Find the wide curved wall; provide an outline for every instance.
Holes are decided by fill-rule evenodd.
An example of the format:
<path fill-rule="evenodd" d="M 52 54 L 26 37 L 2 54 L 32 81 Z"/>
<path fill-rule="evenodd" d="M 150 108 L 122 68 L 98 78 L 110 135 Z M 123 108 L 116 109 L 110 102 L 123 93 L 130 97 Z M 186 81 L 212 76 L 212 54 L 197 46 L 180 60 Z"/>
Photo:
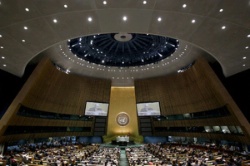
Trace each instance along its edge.
<path fill-rule="evenodd" d="M 160 119 L 148 118 L 140 118 L 140 134 L 145 135 L 173 136 L 194 137 L 203 137 L 220 140 L 222 139 L 250 143 L 249 134 L 249 124 L 248 122 L 240 110 L 209 65 L 205 59 L 199 58 L 192 67 L 183 73 L 174 74 L 170 76 L 164 76 L 153 78 L 138 80 L 135 81 L 136 102 L 139 103 L 154 101 L 160 101 L 161 115 L 164 117 Z M 203 114 L 207 111 L 211 113 L 216 112 L 215 110 L 219 110 L 223 112 L 223 108 L 227 109 L 225 115 L 221 116 L 216 115 L 212 116 L 192 119 L 192 115 Z M 145 126 L 144 122 L 151 122 L 152 126 L 147 129 L 141 129 Z M 185 117 L 186 115 L 190 117 L 183 119 L 177 119 L 181 116 Z M 170 120 L 169 117 L 176 117 L 178 118 Z M 236 128 L 238 129 L 236 132 L 232 131 Z M 189 128 L 196 128 L 196 130 L 192 130 Z M 231 134 L 226 133 L 228 129 Z M 151 132 L 143 132 L 147 130 Z"/>
<path fill-rule="evenodd" d="M 2 142 L 23 139 L 31 139 L 43 137 L 43 138 L 55 136 L 65 136 L 69 135 L 82 136 L 94 136 L 94 125 L 97 118 L 84 118 L 84 112 L 86 101 L 93 101 L 109 103 L 111 83 L 111 81 L 109 80 L 85 77 L 72 74 L 66 74 L 58 70 L 48 58 L 44 58 L 39 64 L 12 103 L 4 115 L 1 120 L 0 133 L 1 134 L 0 141 Z M 32 111 L 40 114 L 40 116 L 34 116 L 37 114 L 30 114 Z"/>

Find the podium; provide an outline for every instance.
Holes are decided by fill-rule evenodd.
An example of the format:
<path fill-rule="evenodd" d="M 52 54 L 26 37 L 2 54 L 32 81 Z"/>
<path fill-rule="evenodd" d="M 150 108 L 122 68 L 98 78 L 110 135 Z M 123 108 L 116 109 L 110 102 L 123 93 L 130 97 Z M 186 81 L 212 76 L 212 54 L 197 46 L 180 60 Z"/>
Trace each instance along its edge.
<path fill-rule="evenodd" d="M 113 145 L 126 146 L 129 144 L 130 140 L 129 141 L 129 136 L 118 136 L 117 135 L 116 140 L 112 140 L 112 143 Z"/>
<path fill-rule="evenodd" d="M 117 136 L 116 138 L 116 142 L 129 142 L 129 136 Z"/>

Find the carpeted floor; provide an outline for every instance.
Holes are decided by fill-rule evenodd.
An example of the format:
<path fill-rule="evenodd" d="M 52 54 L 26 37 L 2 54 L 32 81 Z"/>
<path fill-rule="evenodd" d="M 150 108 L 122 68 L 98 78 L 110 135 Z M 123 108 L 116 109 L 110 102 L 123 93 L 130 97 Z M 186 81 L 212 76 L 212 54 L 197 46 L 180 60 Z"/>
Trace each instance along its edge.
<path fill-rule="evenodd" d="M 129 166 L 129 165 L 126 155 L 125 150 L 121 150 L 120 153 L 120 157 L 119 166 Z"/>

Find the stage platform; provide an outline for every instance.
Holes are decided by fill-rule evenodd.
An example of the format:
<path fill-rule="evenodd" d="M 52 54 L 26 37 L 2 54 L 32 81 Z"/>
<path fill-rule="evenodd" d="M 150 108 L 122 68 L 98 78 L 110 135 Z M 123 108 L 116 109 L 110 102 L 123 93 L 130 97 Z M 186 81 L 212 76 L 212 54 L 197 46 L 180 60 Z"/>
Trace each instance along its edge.
<path fill-rule="evenodd" d="M 111 145 L 115 145 L 122 146 L 134 145 L 135 144 L 134 141 L 131 140 L 127 142 L 128 141 L 119 141 L 119 142 L 115 140 L 112 140 Z"/>

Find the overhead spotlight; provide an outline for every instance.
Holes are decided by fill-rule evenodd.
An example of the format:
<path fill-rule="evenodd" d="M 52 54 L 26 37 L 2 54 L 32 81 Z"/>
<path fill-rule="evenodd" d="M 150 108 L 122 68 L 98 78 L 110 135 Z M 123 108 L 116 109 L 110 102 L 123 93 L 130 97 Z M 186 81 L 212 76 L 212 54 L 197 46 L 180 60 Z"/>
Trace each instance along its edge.
<path fill-rule="evenodd" d="M 222 30 L 226 29 L 226 26 L 222 26 L 221 29 L 224 29 Z"/>
<path fill-rule="evenodd" d="M 143 4 L 147 4 L 147 1 L 145 0 L 143 2 Z"/>
<path fill-rule="evenodd" d="M 57 19 L 53 19 L 53 22 L 56 23 L 58 22 Z"/>
<path fill-rule="evenodd" d="M 26 26 L 24 26 L 24 30 L 27 30 L 29 28 Z"/>
<path fill-rule="evenodd" d="M 183 4 L 182 7 L 185 8 L 188 6 L 185 4 Z"/>
<path fill-rule="evenodd" d="M 123 21 L 127 21 L 127 16 L 123 16 Z"/>
<path fill-rule="evenodd" d="M 159 22 L 163 20 L 162 19 L 161 17 L 157 17 L 159 18 L 157 19 Z"/>
<path fill-rule="evenodd" d="M 195 23 L 197 21 L 194 19 L 190 22 Z"/>
<path fill-rule="evenodd" d="M 223 12 L 223 9 L 220 9 L 219 12 Z"/>
<path fill-rule="evenodd" d="M 107 3 L 107 1 L 104 0 L 103 3 L 105 6 Z"/>
<path fill-rule="evenodd" d="M 29 12 L 29 8 L 25 8 L 25 11 Z"/>
<path fill-rule="evenodd" d="M 88 21 L 91 22 L 92 22 L 92 17 L 88 17 Z"/>
<path fill-rule="evenodd" d="M 66 4 L 65 3 L 64 8 L 68 8 L 68 5 Z"/>

